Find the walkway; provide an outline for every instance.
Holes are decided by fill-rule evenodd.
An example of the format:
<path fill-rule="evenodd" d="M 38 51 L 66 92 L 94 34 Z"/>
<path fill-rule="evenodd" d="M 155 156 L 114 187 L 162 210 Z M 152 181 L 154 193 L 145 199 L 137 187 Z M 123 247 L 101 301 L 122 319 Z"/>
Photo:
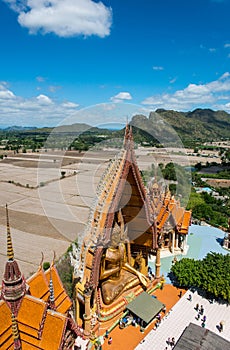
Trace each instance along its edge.
<path fill-rule="evenodd" d="M 195 292 L 194 294 L 189 291 L 187 291 L 184 295 L 174 306 L 169 314 L 163 320 L 157 330 L 152 330 L 149 333 L 135 349 L 140 350 L 147 349 L 145 350 L 153 349 L 164 350 L 167 345 L 166 340 L 173 337 L 177 341 L 185 328 L 191 322 L 201 326 L 201 319 L 197 320 L 196 317 L 198 313 L 194 308 L 196 304 L 203 305 L 204 309 L 204 315 L 206 315 L 206 328 L 212 331 L 230 341 L 230 307 L 225 304 L 219 304 L 215 302 L 211 305 L 208 300 L 202 297 Z M 217 327 L 220 321 L 225 320 L 225 327 L 222 333 L 220 333 Z M 192 301 L 187 300 L 190 293 L 192 296 Z"/>
<path fill-rule="evenodd" d="M 108 345 L 108 340 L 106 340 L 102 347 L 103 350 L 133 350 L 153 328 L 153 323 L 143 332 L 145 333 L 140 332 L 140 326 L 136 327 L 130 326 L 124 329 L 120 329 L 119 326 L 112 330 L 111 335 L 113 340 L 112 345 Z M 179 299 L 179 293 L 181 289 L 178 289 L 170 284 L 166 284 L 162 290 L 158 289 L 153 294 L 162 302 L 166 305 L 167 312 L 176 304 Z M 110 327 L 112 323 L 102 324 L 100 330 L 100 334 L 104 334 L 106 329 Z M 186 292 L 182 290 L 182 295 Z"/>

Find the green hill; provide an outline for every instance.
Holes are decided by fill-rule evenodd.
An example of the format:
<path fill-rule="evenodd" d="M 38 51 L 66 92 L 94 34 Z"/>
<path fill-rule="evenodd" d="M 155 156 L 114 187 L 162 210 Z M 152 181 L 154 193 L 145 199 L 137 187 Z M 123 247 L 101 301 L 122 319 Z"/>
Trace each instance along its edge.
<path fill-rule="evenodd" d="M 142 115 L 134 115 L 130 124 L 139 129 L 139 133 L 143 132 L 143 138 L 146 131 L 161 143 L 167 144 L 174 143 L 179 137 L 185 145 L 192 145 L 196 142 L 202 142 L 211 141 L 229 138 L 230 132 L 230 114 L 223 111 L 214 111 L 210 109 L 197 109 L 191 112 L 181 112 L 170 110 L 159 109 L 154 112 L 150 112 L 149 117 Z"/>

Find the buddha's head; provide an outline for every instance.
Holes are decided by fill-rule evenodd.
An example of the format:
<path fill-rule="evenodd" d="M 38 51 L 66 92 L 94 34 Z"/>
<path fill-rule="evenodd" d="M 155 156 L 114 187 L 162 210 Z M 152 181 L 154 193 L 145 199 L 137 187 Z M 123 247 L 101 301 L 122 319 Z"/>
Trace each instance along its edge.
<path fill-rule="evenodd" d="M 110 243 L 111 247 L 118 247 L 122 240 L 121 237 L 121 229 L 120 227 L 116 222 L 112 230 L 110 239 Z"/>
<path fill-rule="evenodd" d="M 121 210 L 121 209 L 115 214 L 114 219 L 114 223 L 111 232 L 110 240 L 110 244 L 112 247 L 116 247 L 121 243 L 125 243 L 123 242 L 127 241 L 127 228 L 125 229 L 123 216 Z"/>

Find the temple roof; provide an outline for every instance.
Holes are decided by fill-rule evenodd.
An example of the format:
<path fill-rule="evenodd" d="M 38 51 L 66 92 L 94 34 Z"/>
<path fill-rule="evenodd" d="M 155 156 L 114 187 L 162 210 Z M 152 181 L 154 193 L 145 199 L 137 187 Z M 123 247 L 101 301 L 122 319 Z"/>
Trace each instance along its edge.
<path fill-rule="evenodd" d="M 161 196 L 161 199 L 158 201 L 157 206 L 156 212 L 157 214 L 156 219 L 157 231 L 159 232 L 164 229 L 165 225 L 170 222 L 171 226 L 177 231 L 182 234 L 187 234 L 191 221 L 192 212 L 190 210 L 186 210 L 182 207 L 180 206 L 180 202 L 170 195 L 168 192 L 166 196 Z M 154 206 L 154 201 L 153 204 Z"/>
<path fill-rule="evenodd" d="M 127 125 L 125 133 L 124 146 L 120 152 L 110 163 L 108 167 L 102 176 L 96 191 L 97 195 L 94 201 L 90 214 L 84 236 L 83 248 L 81 253 L 82 259 L 82 264 L 80 269 L 82 273 L 86 265 L 91 265 L 93 257 L 88 253 L 89 247 L 96 246 L 102 246 L 106 247 L 110 241 L 113 228 L 114 228 L 116 215 L 120 211 L 122 215 L 127 233 L 127 239 L 131 242 L 141 239 L 143 243 L 149 245 L 151 249 L 157 249 L 157 244 L 156 233 L 153 218 L 153 211 L 150 205 L 146 189 L 143 183 L 142 178 L 137 163 L 133 146 L 132 129 Z"/>
<path fill-rule="evenodd" d="M 48 281 L 44 272 L 43 269 L 39 269 L 37 272 L 30 277 L 28 278 L 27 282 L 29 286 L 30 293 L 34 296 L 45 301 L 47 301 L 49 297 L 49 288 Z"/>
<path fill-rule="evenodd" d="M 121 209 L 125 224 L 128 228 L 128 237 L 130 241 L 135 240 L 136 237 L 147 231 L 152 234 L 153 243 L 153 247 L 155 247 L 156 243 L 152 226 L 153 223 L 151 210 L 147 195 L 146 189 L 143 183 L 142 178 L 137 163 L 133 146 L 132 130 L 127 125 L 125 136 L 124 147 L 116 157 L 111 162 L 101 179 L 97 191 L 97 198 L 95 207 L 89 221 L 90 221 L 89 230 L 93 229 L 93 233 L 98 239 L 103 241 L 103 243 L 107 243 L 110 239 L 111 230 L 114 224 L 114 215 Z"/>
<path fill-rule="evenodd" d="M 59 312 L 47 309 L 48 305 L 46 302 L 31 295 L 25 295 L 22 300 L 17 317 L 17 322 L 20 338 L 22 349 L 32 349 L 57 350 L 61 348 L 68 320 L 68 316 Z M 2 350 L 7 349 L 13 349 L 14 340 L 12 332 L 12 326 L 11 311 L 8 305 L 2 300 L 0 302 L 0 347 Z"/>
<path fill-rule="evenodd" d="M 52 278 L 54 295 L 54 302 L 56 309 L 56 311 L 63 313 L 65 313 L 69 310 L 72 305 L 71 299 L 70 299 L 65 290 L 62 283 L 57 271 L 56 267 L 52 264 L 49 270 L 45 271 L 45 276 L 49 284 L 50 280 L 50 269 Z"/>
<path fill-rule="evenodd" d="M 5 350 L 10 349 L 19 350 L 29 350 L 33 349 L 46 350 L 56 350 L 63 349 L 63 344 L 67 330 L 68 325 L 72 324 L 71 329 L 68 329 L 68 337 L 69 333 L 73 338 L 80 334 L 80 329 L 70 318 L 68 312 L 73 305 L 65 290 L 59 276 L 54 263 L 52 263 L 50 269 L 44 272 L 41 266 L 35 274 L 26 281 L 24 280 L 17 263 L 14 259 L 13 248 L 7 215 L 7 243 L 8 259 L 2 284 L 0 306 L 0 349 Z M 52 294 L 53 300 L 53 309 L 50 301 L 50 294 Z M 50 289 L 50 281 L 52 281 L 52 292 Z"/>
<path fill-rule="evenodd" d="M 97 196 L 94 200 L 89 217 L 86 229 L 83 235 L 84 241 L 79 243 L 82 248 L 81 253 L 78 257 L 80 261 L 79 266 L 76 270 L 83 283 L 88 279 L 94 286 L 98 276 L 97 261 L 99 261 L 102 253 L 101 249 L 107 247 L 110 243 L 112 232 L 116 224 L 116 214 L 121 211 L 127 235 L 126 239 L 131 243 L 148 247 L 151 250 L 156 250 L 158 246 L 157 238 L 157 234 L 166 228 L 166 225 L 182 234 L 187 234 L 191 219 L 191 212 L 186 210 L 180 206 L 180 202 L 173 197 L 167 187 L 163 190 L 156 180 L 148 190 L 144 185 L 137 163 L 133 144 L 132 129 L 127 124 L 125 132 L 124 146 L 116 157 L 110 162 L 108 167 L 102 176 L 96 191 Z"/>

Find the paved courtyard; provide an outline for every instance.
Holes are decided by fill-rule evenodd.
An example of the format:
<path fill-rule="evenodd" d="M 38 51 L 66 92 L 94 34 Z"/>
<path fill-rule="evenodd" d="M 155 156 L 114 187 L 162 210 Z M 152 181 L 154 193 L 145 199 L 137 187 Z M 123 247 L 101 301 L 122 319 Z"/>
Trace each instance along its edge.
<path fill-rule="evenodd" d="M 197 318 L 198 312 L 194 308 L 196 304 L 203 305 L 204 309 L 204 314 L 207 319 L 205 323 L 207 329 L 230 341 L 230 307 L 225 304 L 218 304 L 216 301 L 212 304 L 206 299 L 197 294 L 197 292 L 193 293 L 187 291 L 184 295 L 174 306 L 166 317 L 162 321 L 157 330 L 151 330 L 148 334 L 135 349 L 136 350 L 153 349 L 164 350 L 167 345 L 166 341 L 169 337 L 172 338 L 174 336 L 176 343 L 186 326 L 188 326 L 190 322 L 201 326 L 202 315 L 198 321 Z M 218 326 L 221 321 L 225 321 L 225 326 L 223 332 L 219 333 Z M 192 301 L 187 300 L 190 293 L 192 296 Z M 172 347 L 168 347 L 168 349 Z"/>

